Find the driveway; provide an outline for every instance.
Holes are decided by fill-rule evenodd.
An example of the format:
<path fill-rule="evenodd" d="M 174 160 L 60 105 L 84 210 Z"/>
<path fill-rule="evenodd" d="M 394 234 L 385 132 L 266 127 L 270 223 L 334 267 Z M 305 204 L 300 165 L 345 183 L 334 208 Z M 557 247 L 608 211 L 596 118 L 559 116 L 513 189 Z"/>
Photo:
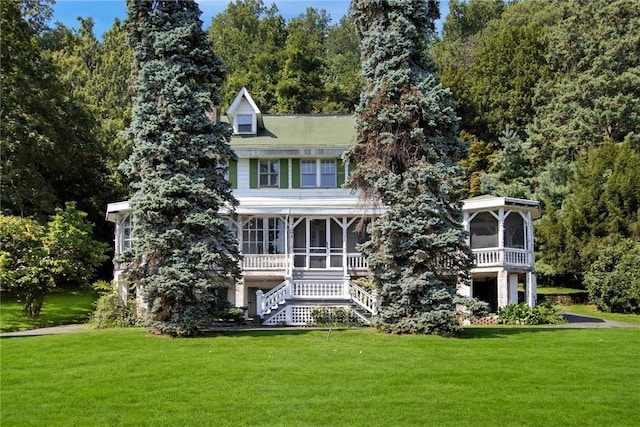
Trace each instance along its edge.
<path fill-rule="evenodd" d="M 609 328 L 613 327 L 628 328 L 640 328 L 640 324 L 634 324 L 615 321 L 606 320 L 599 318 L 587 316 L 569 312 L 564 312 L 563 316 L 567 321 L 567 323 L 559 325 L 555 325 L 554 327 L 563 328 Z"/>

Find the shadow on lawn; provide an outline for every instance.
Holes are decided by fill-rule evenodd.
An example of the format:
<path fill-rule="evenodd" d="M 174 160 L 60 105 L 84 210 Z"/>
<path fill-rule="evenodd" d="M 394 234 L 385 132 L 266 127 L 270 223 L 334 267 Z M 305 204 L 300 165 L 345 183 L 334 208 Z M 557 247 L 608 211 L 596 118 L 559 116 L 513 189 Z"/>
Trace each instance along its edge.
<path fill-rule="evenodd" d="M 385 335 L 383 332 L 379 332 L 374 328 L 365 327 L 363 328 L 304 328 L 292 327 L 262 328 L 258 326 L 253 328 L 244 328 L 240 327 L 232 328 L 221 328 L 208 331 L 202 336 L 211 337 L 216 337 L 220 336 L 229 337 L 246 337 L 291 336 L 303 335 L 315 332 L 326 333 L 329 338 L 332 333 L 337 332 L 351 331 L 361 329 L 368 330 Z M 543 325 L 541 326 L 496 326 L 464 328 L 460 335 L 451 338 L 454 339 L 467 339 L 506 338 L 510 336 L 521 334 L 527 334 L 541 332 L 554 332 L 558 330 L 572 329 L 567 327 L 557 328 L 552 325 Z"/>
<path fill-rule="evenodd" d="M 209 337 L 225 336 L 226 337 L 257 337 L 280 336 L 286 335 L 291 336 L 303 335 L 318 331 L 328 333 L 338 331 L 342 331 L 357 328 L 312 328 L 290 327 L 262 327 L 258 326 L 253 328 L 241 327 L 218 328 L 204 332 L 202 336 Z"/>
<path fill-rule="evenodd" d="M 465 328 L 461 334 L 456 338 L 463 339 L 472 339 L 495 338 L 506 338 L 510 336 L 522 334 L 528 334 L 542 332 L 555 332 L 561 330 L 573 329 L 565 327 L 558 328 L 553 325 L 545 325 L 541 326 L 499 326 L 477 327 Z"/>

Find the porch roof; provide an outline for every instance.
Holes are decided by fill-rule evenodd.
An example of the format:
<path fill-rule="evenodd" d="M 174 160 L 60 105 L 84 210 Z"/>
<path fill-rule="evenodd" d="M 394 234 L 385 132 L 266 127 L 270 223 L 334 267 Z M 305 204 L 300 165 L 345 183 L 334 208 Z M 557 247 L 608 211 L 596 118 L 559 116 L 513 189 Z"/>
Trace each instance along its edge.
<path fill-rule="evenodd" d="M 242 215 L 250 215 L 254 214 L 267 215 L 297 215 L 340 216 L 344 215 L 367 216 L 371 216 L 380 215 L 386 208 L 365 203 L 357 198 L 351 197 L 294 198 L 286 197 L 270 197 L 267 199 L 263 197 L 237 197 L 239 205 L 236 209 L 236 213 Z"/>
<path fill-rule="evenodd" d="M 538 219 L 541 215 L 541 210 L 539 201 L 534 200 L 506 197 L 499 197 L 488 195 L 485 195 L 463 200 L 463 211 L 472 212 L 484 210 L 488 210 L 502 207 L 507 209 L 527 212 L 528 210 L 531 214 L 532 219 Z"/>
<path fill-rule="evenodd" d="M 309 216 L 313 215 L 322 216 L 372 216 L 379 215 L 387 208 L 364 203 L 356 197 L 276 197 L 261 197 L 242 196 L 236 197 L 240 204 L 236 209 L 236 214 L 245 215 L 300 215 Z M 115 222 L 118 213 L 128 213 L 133 212 L 128 200 L 107 204 L 106 219 L 111 222 Z M 221 213 L 229 213 L 224 208 Z"/>

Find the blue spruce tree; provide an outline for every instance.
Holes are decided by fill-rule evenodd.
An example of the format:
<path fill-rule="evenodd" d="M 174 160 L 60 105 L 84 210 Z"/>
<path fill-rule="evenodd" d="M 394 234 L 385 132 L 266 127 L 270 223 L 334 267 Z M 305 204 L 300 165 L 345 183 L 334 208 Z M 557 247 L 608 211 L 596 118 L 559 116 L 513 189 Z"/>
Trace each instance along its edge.
<path fill-rule="evenodd" d="M 456 162 L 465 150 L 456 136 L 458 121 L 450 92 L 441 86 L 432 61 L 425 52 L 434 34 L 434 22 L 439 16 L 437 2 L 412 0 L 353 0 L 352 11 L 361 41 L 361 57 L 365 87 L 357 113 L 357 138 L 346 157 L 356 167 L 350 179 L 350 185 L 361 190 L 364 197 L 389 207 L 387 211 L 369 225 L 371 239 L 360 248 L 367 257 L 381 298 L 378 326 L 381 330 L 396 333 L 420 333 L 450 335 L 459 330 L 457 303 L 463 302 L 455 292 L 456 281 L 467 280 L 471 260 L 462 223 L 461 206 L 457 199 L 463 184 L 463 173 Z"/>
<path fill-rule="evenodd" d="M 239 275 L 237 243 L 219 213 L 221 209 L 234 209 L 237 204 L 226 178 L 227 164 L 236 157 L 229 146 L 230 131 L 227 125 L 209 119 L 219 101 L 217 91 L 223 80 L 223 65 L 211 51 L 199 17 L 201 13 L 196 3 L 190 0 L 143 1 L 127 0 L 128 17 L 126 22 L 129 40 L 134 52 L 134 87 L 132 121 L 128 132 L 133 141 L 133 153 L 121 167 L 131 180 L 135 192 L 130 201 L 134 212 L 135 247 L 128 277 L 139 284 L 148 308 L 147 316 L 151 330 L 176 336 L 195 335 L 202 324 L 226 307 L 226 288 L 234 285 Z"/>

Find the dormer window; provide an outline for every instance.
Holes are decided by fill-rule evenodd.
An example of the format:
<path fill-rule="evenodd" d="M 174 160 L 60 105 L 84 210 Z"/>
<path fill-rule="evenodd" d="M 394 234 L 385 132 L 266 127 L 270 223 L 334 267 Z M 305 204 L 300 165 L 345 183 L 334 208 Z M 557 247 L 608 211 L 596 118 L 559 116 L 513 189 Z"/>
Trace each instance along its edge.
<path fill-rule="evenodd" d="M 233 127 L 234 134 L 239 135 L 257 135 L 259 129 L 264 129 L 261 112 L 246 89 L 242 88 L 230 106 L 227 112 L 229 120 Z"/>
<path fill-rule="evenodd" d="M 253 114 L 238 114 L 236 117 L 237 129 L 237 133 L 241 134 L 252 133 L 256 133 L 253 130 Z"/>

